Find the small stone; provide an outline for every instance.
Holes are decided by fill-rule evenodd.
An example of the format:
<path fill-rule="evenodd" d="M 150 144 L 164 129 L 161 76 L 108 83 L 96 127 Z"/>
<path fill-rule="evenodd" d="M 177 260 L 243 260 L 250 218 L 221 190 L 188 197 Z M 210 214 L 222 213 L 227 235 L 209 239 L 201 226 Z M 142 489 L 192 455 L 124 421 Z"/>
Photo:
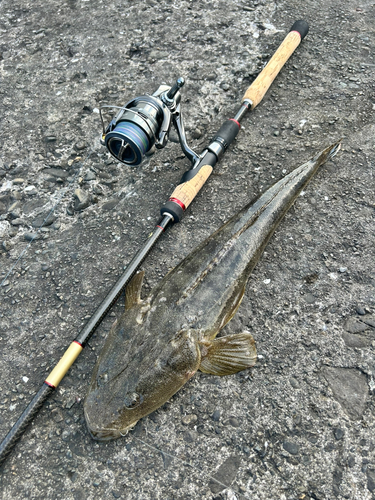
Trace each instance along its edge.
<path fill-rule="evenodd" d="M 69 175 L 69 174 L 66 170 L 57 168 L 50 167 L 52 168 L 50 168 L 43 170 L 43 174 L 45 174 L 53 177 L 56 178 L 66 179 Z"/>
<path fill-rule="evenodd" d="M 191 431 L 187 431 L 183 434 L 183 438 L 185 442 L 190 443 L 194 442 L 196 439 L 196 433 L 195 433 Z"/>
<path fill-rule="evenodd" d="M 13 179 L 13 184 L 23 184 L 25 181 L 25 179 L 21 178 L 15 178 L 17 179 Z"/>
<path fill-rule="evenodd" d="M 37 228 L 49 226 L 54 222 L 55 222 L 56 218 L 53 214 L 49 213 L 50 214 L 41 215 L 37 217 L 32 221 L 31 225 L 35 228 Z"/>
<path fill-rule="evenodd" d="M 24 224 L 25 222 L 24 220 L 20 218 L 17 218 L 13 220 L 12 219 L 11 224 L 14 226 L 19 226 Z"/>
<path fill-rule="evenodd" d="M 215 410 L 211 417 L 213 421 L 218 422 L 220 419 L 220 415 L 221 415 L 219 410 Z"/>
<path fill-rule="evenodd" d="M 347 268 L 345 267 L 340 267 L 339 270 L 340 273 L 345 273 L 347 270 Z"/>
<path fill-rule="evenodd" d="M 369 469 L 367 469 L 367 487 L 369 491 L 374 492 L 375 492 L 375 470 Z"/>
<path fill-rule="evenodd" d="M 366 312 L 361 306 L 357 306 L 356 309 L 357 314 L 361 315 L 365 315 L 366 313 Z"/>
<path fill-rule="evenodd" d="M 335 439 L 338 440 L 342 439 L 344 435 L 344 431 L 340 428 L 335 428 L 333 432 L 334 434 Z"/>
<path fill-rule="evenodd" d="M 191 135 L 193 139 L 199 139 L 202 135 L 201 129 L 197 128 L 192 131 Z"/>
<path fill-rule="evenodd" d="M 120 498 L 121 498 L 121 493 L 118 492 L 113 490 L 112 493 L 113 497 L 117 499 Z"/>
<path fill-rule="evenodd" d="M 74 148 L 78 151 L 84 150 L 86 147 L 86 143 L 84 142 L 79 142 L 75 144 Z"/>
<path fill-rule="evenodd" d="M 299 388 L 299 383 L 295 378 L 291 378 L 289 381 L 290 385 L 294 388 L 296 389 Z"/>
<path fill-rule="evenodd" d="M 230 85 L 227 83 L 223 83 L 222 82 L 221 87 L 224 91 L 228 91 L 230 89 Z"/>
<path fill-rule="evenodd" d="M 289 441 L 284 441 L 283 444 L 283 448 L 289 453 L 293 455 L 297 455 L 299 451 L 299 445 L 296 443 Z"/>
<path fill-rule="evenodd" d="M 189 414 L 191 415 L 187 415 L 182 418 L 182 423 L 185 425 L 191 425 L 196 423 L 197 421 L 197 415 L 193 414 Z"/>
<path fill-rule="evenodd" d="M 33 241 L 38 239 L 38 237 L 37 233 L 26 232 L 25 234 L 24 232 L 24 237 L 26 241 Z"/>
<path fill-rule="evenodd" d="M 96 179 L 96 177 L 95 173 L 90 170 L 86 173 L 86 174 L 84 178 L 84 181 L 88 182 Z"/>
<path fill-rule="evenodd" d="M 330 386 L 334 397 L 339 403 L 352 420 L 357 420 L 362 418 L 368 394 L 368 388 L 367 379 L 365 375 L 357 369 L 343 368 L 337 368 L 325 366 L 322 370 L 322 373 Z"/>
<path fill-rule="evenodd" d="M 73 398 L 71 399 L 65 404 L 65 408 L 70 409 L 71 409 L 76 402 L 76 400 L 77 399 Z"/>
<path fill-rule="evenodd" d="M 364 335 L 354 334 L 352 334 L 345 332 L 341 335 L 346 345 L 347 346 L 353 348 L 365 348 L 371 345 L 371 338 Z"/>
<path fill-rule="evenodd" d="M 54 142 L 58 139 L 57 138 L 56 136 L 49 135 L 51 136 L 46 136 L 45 139 L 46 142 Z"/>
<path fill-rule="evenodd" d="M 7 240 L 6 240 L 2 242 L 2 246 L 5 251 L 7 252 L 12 248 L 12 244 Z"/>
<path fill-rule="evenodd" d="M 79 211 L 83 210 L 89 206 L 90 202 L 90 198 L 89 194 L 79 188 L 75 190 L 74 195 L 75 200 L 74 201 L 74 211 Z"/>
<path fill-rule="evenodd" d="M 240 426 L 240 422 L 239 421 L 236 417 L 230 417 L 229 420 L 229 424 L 233 427 L 238 427 Z"/>
<path fill-rule="evenodd" d="M 274 132 L 274 136 L 279 136 L 280 134 L 279 130 L 275 130 Z"/>
<path fill-rule="evenodd" d="M 112 199 L 103 204 L 102 209 L 107 211 L 111 210 L 118 204 L 119 200 L 117 199 Z"/>
<path fill-rule="evenodd" d="M 236 476 L 238 470 L 241 464 L 241 459 L 237 456 L 231 456 L 224 461 L 210 480 L 209 487 L 212 493 L 216 494 L 225 489 L 226 485 L 230 485 L 234 480 Z"/>
<path fill-rule="evenodd" d="M 346 321 L 345 325 L 345 329 L 350 333 L 354 334 L 362 332 L 368 329 L 368 326 L 363 322 L 353 317 L 351 317 Z"/>

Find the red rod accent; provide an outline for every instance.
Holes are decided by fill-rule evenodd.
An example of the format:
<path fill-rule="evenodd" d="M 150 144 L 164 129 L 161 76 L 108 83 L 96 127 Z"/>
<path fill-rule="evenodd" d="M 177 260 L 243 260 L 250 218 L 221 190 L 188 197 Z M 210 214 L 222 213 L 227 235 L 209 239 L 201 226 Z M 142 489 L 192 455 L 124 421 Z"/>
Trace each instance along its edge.
<path fill-rule="evenodd" d="M 176 198 L 173 198 L 173 197 L 168 200 L 176 203 L 181 206 L 181 207 L 185 212 L 186 208 L 186 207 L 183 202 L 182 202 Z"/>
<path fill-rule="evenodd" d="M 299 34 L 301 38 L 301 34 L 296 30 L 294 30 L 289 33 L 295 32 Z"/>
<path fill-rule="evenodd" d="M 241 126 L 239 122 L 236 120 L 231 118 L 228 120 L 233 121 L 237 124 L 240 129 L 241 127 Z"/>
<path fill-rule="evenodd" d="M 81 343 L 76 340 L 72 341 L 74 342 L 81 346 L 82 347 L 83 347 Z"/>
<path fill-rule="evenodd" d="M 46 381 L 43 382 L 52 388 L 55 389 L 57 388 L 52 384 Z"/>
<path fill-rule="evenodd" d="M 155 226 L 163 230 L 164 233 L 164 228 L 161 226 L 159 225 Z"/>

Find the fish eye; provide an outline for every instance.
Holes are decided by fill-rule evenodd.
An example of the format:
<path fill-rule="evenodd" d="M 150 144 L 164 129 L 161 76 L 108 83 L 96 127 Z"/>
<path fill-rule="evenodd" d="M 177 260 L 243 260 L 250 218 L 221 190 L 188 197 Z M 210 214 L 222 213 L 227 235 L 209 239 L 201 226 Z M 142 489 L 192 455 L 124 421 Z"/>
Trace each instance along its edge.
<path fill-rule="evenodd" d="M 143 396 L 135 392 L 131 392 L 126 394 L 124 399 L 124 403 L 127 409 L 132 409 L 140 405 L 143 401 Z"/>

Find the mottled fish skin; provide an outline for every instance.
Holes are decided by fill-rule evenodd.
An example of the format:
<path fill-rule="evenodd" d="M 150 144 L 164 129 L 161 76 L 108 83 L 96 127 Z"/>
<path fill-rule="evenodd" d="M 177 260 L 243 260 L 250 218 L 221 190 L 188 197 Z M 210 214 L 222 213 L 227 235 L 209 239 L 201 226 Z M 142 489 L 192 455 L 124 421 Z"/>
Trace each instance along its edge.
<path fill-rule="evenodd" d="M 259 259 L 269 239 L 287 211 L 321 165 L 336 153 L 340 146 L 339 142 L 326 149 L 279 181 L 256 200 L 245 207 L 195 249 L 156 286 L 145 301 L 139 298 L 143 274 L 139 274 L 127 287 L 126 311 L 113 326 L 96 364 L 84 406 L 86 421 L 91 434 L 95 439 L 104 440 L 112 439 L 123 435 L 143 417 L 160 407 L 188 381 L 199 370 L 217 374 L 234 373 L 255 363 L 253 340 L 248 333 L 214 339 L 218 333 L 233 316 L 240 305 L 248 278 Z M 215 363 L 220 365 L 217 370 Z"/>

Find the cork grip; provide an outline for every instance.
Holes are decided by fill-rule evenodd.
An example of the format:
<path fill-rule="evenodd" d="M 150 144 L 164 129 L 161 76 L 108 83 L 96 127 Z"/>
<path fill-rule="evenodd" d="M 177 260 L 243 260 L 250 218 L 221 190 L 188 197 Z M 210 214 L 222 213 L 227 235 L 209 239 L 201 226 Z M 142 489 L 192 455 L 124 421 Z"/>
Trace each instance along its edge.
<path fill-rule="evenodd" d="M 301 42 L 301 34 L 297 31 L 290 31 L 266 66 L 250 86 L 247 90 L 242 100 L 243 101 L 248 99 L 252 102 L 251 109 L 255 108 L 263 98 L 268 89 L 283 66 Z"/>
<path fill-rule="evenodd" d="M 191 179 L 177 186 L 171 196 L 171 198 L 175 198 L 185 205 L 185 209 L 189 206 L 204 184 L 212 172 L 213 168 L 209 165 L 203 165 L 199 170 L 195 176 Z"/>

